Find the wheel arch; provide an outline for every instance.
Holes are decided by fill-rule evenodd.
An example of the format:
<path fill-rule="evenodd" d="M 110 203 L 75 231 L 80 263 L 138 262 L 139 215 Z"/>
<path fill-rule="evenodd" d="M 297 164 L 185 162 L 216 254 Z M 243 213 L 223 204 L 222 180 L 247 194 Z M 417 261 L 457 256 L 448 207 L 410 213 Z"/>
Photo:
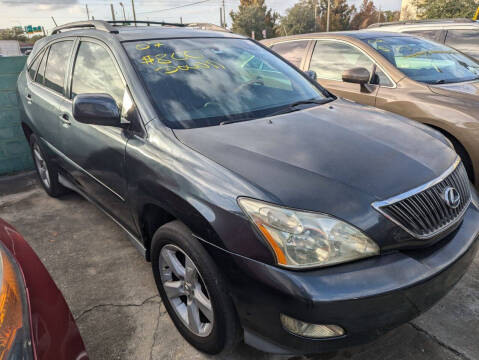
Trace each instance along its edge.
<path fill-rule="evenodd" d="M 440 127 L 431 124 L 427 124 L 427 125 L 443 134 L 447 138 L 452 142 L 456 151 L 460 155 L 472 183 L 475 184 L 476 177 L 475 172 L 475 168 L 471 157 L 469 152 L 461 141 L 456 137 L 446 130 Z"/>

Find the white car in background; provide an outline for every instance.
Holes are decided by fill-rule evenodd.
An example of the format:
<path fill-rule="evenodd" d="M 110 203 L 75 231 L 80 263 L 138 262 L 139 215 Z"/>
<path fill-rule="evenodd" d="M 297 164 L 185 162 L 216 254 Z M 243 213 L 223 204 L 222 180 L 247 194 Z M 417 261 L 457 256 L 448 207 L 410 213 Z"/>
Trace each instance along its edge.
<path fill-rule="evenodd" d="M 0 40 L 0 56 L 4 57 L 11 56 L 21 56 L 23 55 L 20 49 L 20 45 L 18 41 L 16 40 Z"/>
<path fill-rule="evenodd" d="M 479 22 L 471 19 L 463 18 L 456 19 L 420 20 L 412 20 L 395 22 L 371 24 L 365 31 L 384 31 L 410 34 L 423 37 L 452 47 L 466 54 L 479 60 Z"/>

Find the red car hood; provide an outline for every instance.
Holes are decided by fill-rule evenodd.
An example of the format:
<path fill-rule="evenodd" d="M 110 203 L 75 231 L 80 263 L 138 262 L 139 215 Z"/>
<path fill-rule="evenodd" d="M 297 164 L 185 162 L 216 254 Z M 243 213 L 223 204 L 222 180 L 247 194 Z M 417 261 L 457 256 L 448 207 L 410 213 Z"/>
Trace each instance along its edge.
<path fill-rule="evenodd" d="M 30 327 L 35 359 L 40 360 L 88 360 L 85 347 L 73 317 L 64 298 L 46 269 L 33 250 L 19 233 L 11 226 L 0 218 L 0 240 L 10 251 L 16 260 L 23 275 L 28 299 L 31 322 Z"/>

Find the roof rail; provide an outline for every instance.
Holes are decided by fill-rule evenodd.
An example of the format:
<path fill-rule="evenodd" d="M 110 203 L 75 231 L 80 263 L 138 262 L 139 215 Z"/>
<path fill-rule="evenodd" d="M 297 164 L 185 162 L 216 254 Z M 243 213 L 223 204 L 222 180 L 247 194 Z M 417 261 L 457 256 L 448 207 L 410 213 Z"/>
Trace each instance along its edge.
<path fill-rule="evenodd" d="M 64 30 L 72 29 L 89 28 L 94 28 L 94 29 L 111 33 L 118 33 L 118 30 L 116 29 L 106 21 L 96 20 L 90 20 L 88 21 L 81 21 L 68 23 L 60 26 L 55 27 L 52 31 L 52 35 L 59 33 Z"/>
<path fill-rule="evenodd" d="M 473 20 L 468 18 L 456 18 L 454 19 L 438 19 L 416 20 L 410 20 L 390 22 L 379 23 L 375 23 L 368 26 L 368 28 L 374 28 L 387 26 L 394 25 L 406 25 L 426 23 L 458 23 L 465 22 L 469 23 L 473 23 L 477 22 Z"/>
<path fill-rule="evenodd" d="M 113 26 L 123 25 L 138 24 L 145 24 L 148 26 L 153 25 L 172 26 L 183 27 L 187 26 L 186 24 L 178 23 L 159 22 L 155 21 L 125 20 L 115 20 L 113 21 L 107 21 L 107 23 Z"/>

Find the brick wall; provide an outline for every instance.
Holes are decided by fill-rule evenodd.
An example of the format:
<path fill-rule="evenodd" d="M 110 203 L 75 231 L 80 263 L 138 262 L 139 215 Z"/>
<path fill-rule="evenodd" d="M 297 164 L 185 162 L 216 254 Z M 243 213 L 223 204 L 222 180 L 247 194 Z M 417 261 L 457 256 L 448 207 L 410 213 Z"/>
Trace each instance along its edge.
<path fill-rule="evenodd" d="M 29 170 L 33 168 L 33 164 L 30 153 L 29 147 L 25 139 L 20 123 L 20 115 L 18 107 L 18 101 L 16 93 L 16 83 L 18 75 L 23 68 L 27 58 L 28 57 L 22 56 L 20 57 L 0 57 L 0 175 L 8 174 L 25 170 Z"/>

